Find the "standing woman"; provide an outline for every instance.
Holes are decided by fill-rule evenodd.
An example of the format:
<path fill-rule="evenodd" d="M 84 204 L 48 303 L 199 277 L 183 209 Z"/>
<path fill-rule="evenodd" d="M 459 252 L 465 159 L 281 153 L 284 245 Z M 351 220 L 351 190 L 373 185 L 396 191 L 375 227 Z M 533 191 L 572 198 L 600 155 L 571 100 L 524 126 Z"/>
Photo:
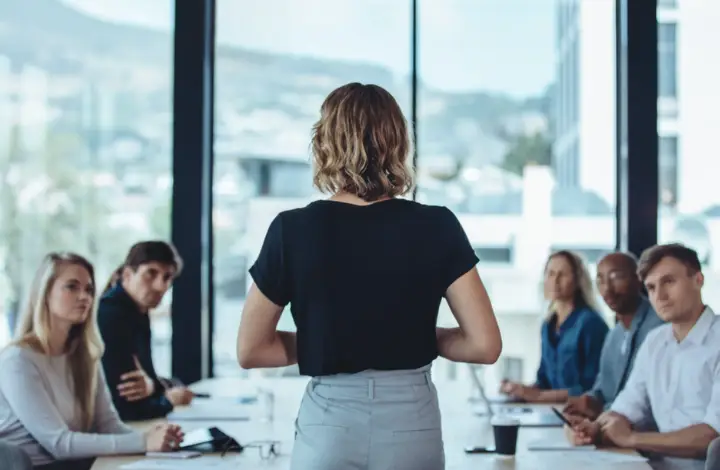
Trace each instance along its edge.
<path fill-rule="evenodd" d="M 501 351 L 501 337 L 491 304 L 475 265 L 478 260 L 457 218 L 446 207 L 428 206 L 398 197 L 412 190 L 412 174 L 407 165 L 411 146 L 406 122 L 395 99 L 380 86 L 351 83 L 333 91 L 322 105 L 320 118 L 313 128 L 314 186 L 333 196 L 301 208 L 280 213 L 271 223 L 259 255 L 249 272 L 254 280 L 245 303 L 238 335 L 238 358 L 243 368 L 284 367 L 298 362 L 300 374 L 311 376 L 296 421 L 296 436 L 291 465 L 292 470 L 396 469 L 437 470 L 445 467 L 438 397 L 430 375 L 431 364 L 439 355 L 453 361 L 490 364 L 496 361 Z M 445 296 L 460 327 L 436 328 L 439 305 Z M 298 333 L 276 330 L 283 309 L 289 303 Z"/>
<path fill-rule="evenodd" d="M 177 426 L 157 425 L 146 433 L 135 432 L 121 422 L 113 406 L 100 363 L 103 345 L 98 334 L 94 312 L 95 288 L 93 266 L 80 255 L 51 253 L 45 257 L 38 271 L 26 306 L 21 316 L 16 340 L 0 353 L 0 439 L 21 449 L 28 454 L 36 468 L 82 470 L 92 466 L 92 457 L 117 454 L 139 454 L 149 451 L 163 451 L 173 449 L 182 439 L 182 434 Z"/>
<path fill-rule="evenodd" d="M 571 396 L 579 396 L 592 388 L 598 374 L 601 353 L 604 341 L 609 329 L 606 322 L 599 313 L 594 298 L 592 283 L 588 272 L 581 258 L 571 251 L 562 250 L 552 254 L 547 260 L 544 273 L 544 294 L 549 303 L 549 317 L 543 324 L 541 332 L 541 360 L 535 384 L 528 386 L 507 381 L 503 382 L 501 391 L 526 402 L 545 403 L 563 403 Z"/>

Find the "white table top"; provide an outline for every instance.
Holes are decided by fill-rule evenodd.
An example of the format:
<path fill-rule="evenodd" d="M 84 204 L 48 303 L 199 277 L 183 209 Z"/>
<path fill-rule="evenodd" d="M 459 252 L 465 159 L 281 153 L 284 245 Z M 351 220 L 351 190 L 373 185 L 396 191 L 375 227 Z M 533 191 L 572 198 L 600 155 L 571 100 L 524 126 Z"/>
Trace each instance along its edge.
<path fill-rule="evenodd" d="M 552 451 L 527 451 L 528 443 L 537 440 L 566 442 L 562 428 L 520 428 L 517 456 L 509 458 L 486 454 L 467 455 L 463 449 L 468 446 L 492 446 L 494 441 L 489 419 L 472 413 L 472 405 L 465 401 L 442 398 L 462 396 L 455 393 L 443 393 L 446 385 L 438 385 L 442 415 L 446 458 L 446 470 L 476 469 L 557 470 L 581 468 L 607 468 L 609 464 L 601 462 L 601 455 L 595 454 L 592 462 L 578 462 L 579 454 L 575 457 L 568 454 L 581 452 L 586 455 L 586 451 L 568 451 L 563 454 Z M 231 397 L 254 392 L 259 385 L 275 392 L 275 418 L 271 423 L 261 421 L 262 405 L 246 405 L 251 416 L 258 416 L 248 421 L 187 421 L 181 424 L 186 432 L 196 428 L 216 426 L 242 443 L 261 440 L 281 441 L 280 456 L 269 460 L 262 460 L 257 449 L 247 449 L 241 454 L 230 454 L 223 459 L 238 459 L 238 468 L 288 469 L 294 434 L 293 422 L 298 409 L 307 378 L 274 378 L 261 383 L 239 379 L 213 379 L 202 382 L 193 387 L 194 391 L 211 393 L 214 399 L 222 396 Z M 114 470 L 143 458 L 142 456 L 98 458 L 92 470 Z M 650 469 L 649 465 L 643 461 L 610 466 L 630 470 Z M 148 427 L 152 423 L 131 423 L 140 429 Z M 205 455 L 199 459 L 219 459 L 219 456 Z M 614 452 L 605 450 L 596 452 Z"/>

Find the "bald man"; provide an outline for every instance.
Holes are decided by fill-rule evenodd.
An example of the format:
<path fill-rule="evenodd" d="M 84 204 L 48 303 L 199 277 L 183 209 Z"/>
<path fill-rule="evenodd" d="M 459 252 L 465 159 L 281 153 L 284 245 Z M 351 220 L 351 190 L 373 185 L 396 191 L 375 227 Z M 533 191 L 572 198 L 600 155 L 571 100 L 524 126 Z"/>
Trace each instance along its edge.
<path fill-rule="evenodd" d="M 564 410 L 568 414 L 582 416 L 593 419 L 610 406 L 618 394 L 624 387 L 633 365 L 636 353 L 649 332 L 664 323 L 657 315 L 647 299 L 642 295 L 642 284 L 637 274 L 637 260 L 632 254 L 622 253 L 613 253 L 604 257 L 598 264 L 596 282 L 598 290 L 605 302 L 616 315 L 616 325 L 605 338 L 600 361 L 600 370 L 593 388 L 584 395 L 569 398 Z"/>

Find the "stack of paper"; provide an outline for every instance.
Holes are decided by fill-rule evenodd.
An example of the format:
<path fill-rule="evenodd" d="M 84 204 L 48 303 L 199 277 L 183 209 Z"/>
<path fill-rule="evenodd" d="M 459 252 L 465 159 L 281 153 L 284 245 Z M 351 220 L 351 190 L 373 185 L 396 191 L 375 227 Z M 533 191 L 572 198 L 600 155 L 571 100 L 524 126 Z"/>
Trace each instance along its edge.
<path fill-rule="evenodd" d="M 646 462 L 647 459 L 637 454 L 630 454 L 612 451 L 590 450 L 578 450 L 566 451 L 551 451 L 543 452 L 543 461 L 547 462 L 551 459 L 558 462 L 569 468 L 610 468 L 614 465 L 628 463 Z"/>
<path fill-rule="evenodd" d="M 576 446 L 562 439 L 556 440 L 547 439 L 549 440 L 539 440 L 528 443 L 528 450 L 533 451 L 543 451 L 568 450 L 566 451 L 575 450 L 595 450 L 596 446 L 592 445 Z"/>
<path fill-rule="evenodd" d="M 209 456 L 193 459 L 184 460 L 168 459 L 145 459 L 129 464 L 122 465 L 120 468 L 124 470 L 182 470 L 186 469 L 199 470 L 236 470 L 238 464 L 235 459 L 229 458 L 215 458 Z"/>
<path fill-rule="evenodd" d="M 168 419 L 172 421 L 191 420 L 196 420 L 219 421 L 217 420 L 246 421 L 250 419 L 246 407 L 238 406 L 227 406 L 227 404 L 217 403 L 195 403 L 190 406 L 176 409 L 168 415 Z"/>

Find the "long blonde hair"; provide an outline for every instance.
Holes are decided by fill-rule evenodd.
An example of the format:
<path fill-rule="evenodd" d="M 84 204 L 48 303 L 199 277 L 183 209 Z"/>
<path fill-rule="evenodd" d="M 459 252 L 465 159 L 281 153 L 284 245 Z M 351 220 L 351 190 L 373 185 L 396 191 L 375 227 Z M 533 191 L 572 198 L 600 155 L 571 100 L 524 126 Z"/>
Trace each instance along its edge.
<path fill-rule="evenodd" d="M 44 258 L 38 269 L 21 315 L 16 332 L 15 339 L 11 344 L 32 349 L 43 354 L 49 354 L 50 324 L 50 313 L 48 307 L 47 297 L 57 278 L 60 266 L 75 265 L 82 267 L 88 271 L 93 287 L 93 304 L 91 313 L 84 323 L 71 326 L 67 346 L 68 362 L 73 383 L 75 403 L 79 408 L 83 430 L 90 431 L 94 421 L 95 398 L 97 387 L 97 374 L 98 364 L 104 350 L 104 345 L 101 339 L 96 322 L 94 269 L 91 263 L 82 256 L 72 253 L 49 253 Z"/>
<path fill-rule="evenodd" d="M 565 258 L 570 265 L 572 270 L 575 287 L 575 291 L 573 297 L 574 307 L 576 308 L 584 306 L 596 312 L 600 312 L 594 293 L 593 283 L 585 263 L 581 257 L 575 252 L 568 250 L 560 250 L 551 254 L 548 258 L 545 265 L 544 274 L 545 276 L 549 264 L 552 259 L 559 257 Z M 551 301 L 548 306 L 548 312 L 549 316 L 553 316 L 555 308 L 554 303 Z"/>

